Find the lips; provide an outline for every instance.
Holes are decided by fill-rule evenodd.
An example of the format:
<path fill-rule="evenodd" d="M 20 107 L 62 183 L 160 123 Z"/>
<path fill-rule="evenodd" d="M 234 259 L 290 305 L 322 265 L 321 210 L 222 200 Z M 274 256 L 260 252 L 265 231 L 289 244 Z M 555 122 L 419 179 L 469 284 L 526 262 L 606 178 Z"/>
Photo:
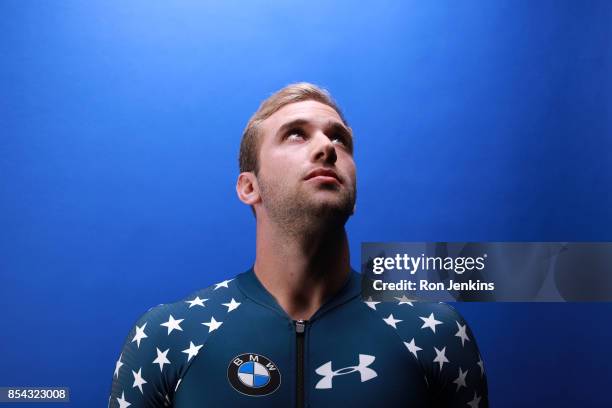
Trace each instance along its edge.
<path fill-rule="evenodd" d="M 324 168 L 318 168 L 309 172 L 305 178 L 306 181 L 315 177 L 326 177 L 335 179 L 337 182 L 341 183 L 341 181 L 339 177 L 336 172 L 330 169 Z"/>

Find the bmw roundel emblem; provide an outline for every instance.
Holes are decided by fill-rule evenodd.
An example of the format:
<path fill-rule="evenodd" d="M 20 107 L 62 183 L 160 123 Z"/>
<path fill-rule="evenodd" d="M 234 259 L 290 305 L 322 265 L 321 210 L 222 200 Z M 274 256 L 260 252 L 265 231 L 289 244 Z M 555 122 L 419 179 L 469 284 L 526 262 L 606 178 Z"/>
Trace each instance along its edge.
<path fill-rule="evenodd" d="M 281 379 L 281 375 L 279 370 L 275 363 L 263 355 L 252 353 L 246 353 L 237 356 L 232 359 L 228 367 L 227 374 L 230 383 L 234 389 L 243 394 L 251 396 L 264 396 L 273 393 L 280 385 Z"/>

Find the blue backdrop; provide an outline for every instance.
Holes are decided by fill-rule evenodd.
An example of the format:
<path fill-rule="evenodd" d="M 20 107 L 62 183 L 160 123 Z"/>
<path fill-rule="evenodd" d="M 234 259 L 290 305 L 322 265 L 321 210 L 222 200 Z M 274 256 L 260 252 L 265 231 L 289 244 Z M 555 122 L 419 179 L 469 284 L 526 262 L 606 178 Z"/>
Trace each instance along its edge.
<path fill-rule="evenodd" d="M 248 269 L 254 258 L 254 224 L 252 214 L 235 196 L 238 145 L 242 129 L 262 99 L 289 82 L 310 81 L 328 88 L 339 102 L 355 132 L 359 190 L 357 213 L 348 224 L 353 266 L 358 269 L 361 241 L 612 241 L 612 79 L 612 1 L 457 1 L 335 2 L 290 1 L 284 2 L 98 2 L 1 0 L 0 53 L 0 310 L 0 386 L 69 386 L 74 407 L 106 406 L 116 359 L 126 335 L 137 317 L 153 305 L 175 301 L 198 289 Z M 492 407 L 612 407 L 612 304 L 532 304 L 457 304 L 477 335 L 488 373 Z"/>

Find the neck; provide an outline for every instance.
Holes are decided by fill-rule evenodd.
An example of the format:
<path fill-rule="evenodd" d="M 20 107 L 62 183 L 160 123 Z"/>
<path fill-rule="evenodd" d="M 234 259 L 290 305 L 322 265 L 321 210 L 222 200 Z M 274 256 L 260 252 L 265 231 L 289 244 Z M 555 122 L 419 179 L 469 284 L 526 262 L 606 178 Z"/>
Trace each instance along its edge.
<path fill-rule="evenodd" d="M 255 274 L 266 290 L 272 294 L 283 309 L 293 320 L 308 320 L 321 306 L 324 302 L 340 290 L 350 273 L 350 260 L 347 235 L 343 225 L 328 227 L 312 228 L 301 233 L 289 232 L 285 229 L 279 228 L 270 223 L 257 221 Z"/>

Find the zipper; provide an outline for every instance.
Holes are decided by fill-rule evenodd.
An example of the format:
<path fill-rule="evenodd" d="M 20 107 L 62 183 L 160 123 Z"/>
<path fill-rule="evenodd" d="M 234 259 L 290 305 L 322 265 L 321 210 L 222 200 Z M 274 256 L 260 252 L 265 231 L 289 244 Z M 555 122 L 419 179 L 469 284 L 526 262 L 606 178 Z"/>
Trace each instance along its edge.
<path fill-rule="evenodd" d="M 305 328 L 308 321 L 302 320 L 294 321 L 296 334 L 296 383 L 296 408 L 304 408 L 304 344 Z"/>

